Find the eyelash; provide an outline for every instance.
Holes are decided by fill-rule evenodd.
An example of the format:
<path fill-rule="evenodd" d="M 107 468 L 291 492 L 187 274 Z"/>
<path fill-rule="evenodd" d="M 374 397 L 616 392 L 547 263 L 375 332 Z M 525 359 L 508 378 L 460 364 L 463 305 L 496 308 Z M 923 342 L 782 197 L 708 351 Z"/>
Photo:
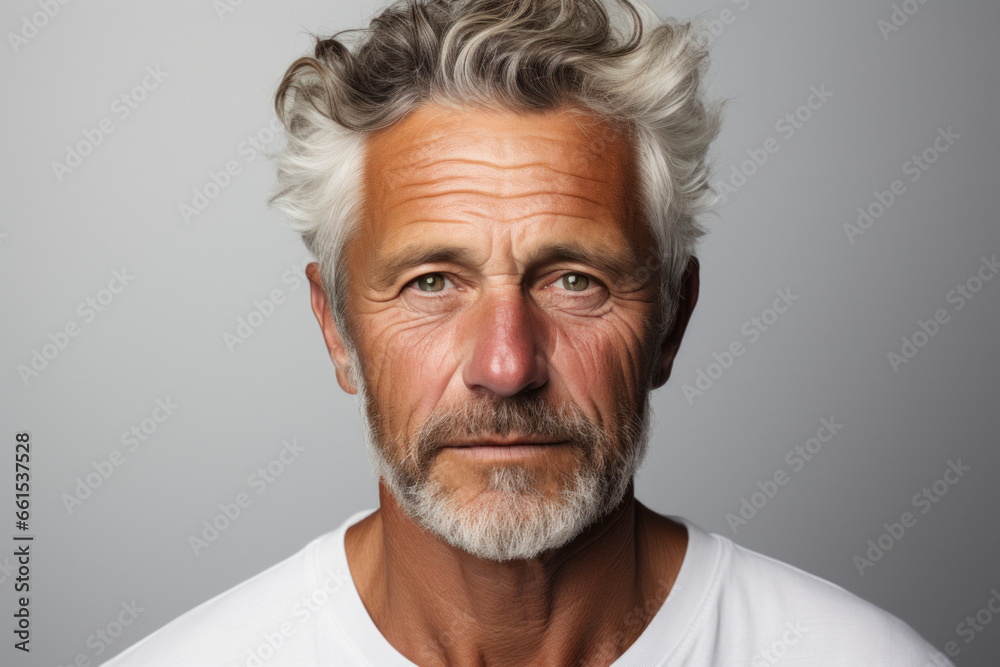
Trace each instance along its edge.
<path fill-rule="evenodd" d="M 441 291 L 435 292 L 429 292 L 417 289 L 416 286 L 417 281 L 427 276 L 439 275 L 449 279 L 446 273 L 440 272 L 427 272 L 429 273 L 422 274 L 409 281 L 403 289 L 412 287 L 414 291 L 420 293 L 422 298 L 442 298 L 447 290 L 442 289 Z"/>
<path fill-rule="evenodd" d="M 446 272 L 428 272 L 417 276 L 406 284 L 405 288 L 413 287 L 414 291 L 419 292 L 423 297 L 430 298 L 445 298 L 447 290 L 443 289 L 437 292 L 428 292 L 416 289 L 415 285 L 418 280 L 430 275 L 439 275 L 449 280 L 452 280 Z M 563 278 L 568 275 L 578 275 L 586 277 L 591 283 L 587 289 L 576 293 L 581 296 L 589 292 L 593 286 L 603 287 L 603 284 L 596 278 L 588 274 L 578 271 L 567 271 L 556 278 L 550 285 L 554 284 Z M 572 290 L 562 290 L 568 293 L 573 294 Z"/>

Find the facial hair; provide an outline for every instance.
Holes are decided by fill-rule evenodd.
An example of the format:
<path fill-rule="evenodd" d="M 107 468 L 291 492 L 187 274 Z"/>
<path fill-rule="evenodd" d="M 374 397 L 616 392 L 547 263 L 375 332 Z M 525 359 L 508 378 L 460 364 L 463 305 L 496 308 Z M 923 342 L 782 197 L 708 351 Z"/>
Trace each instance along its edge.
<path fill-rule="evenodd" d="M 651 400 L 647 390 L 641 407 L 621 404 L 609 433 L 571 402 L 554 409 L 537 390 L 506 397 L 492 394 L 477 395 L 455 410 L 441 410 L 430 415 L 409 438 L 384 432 L 379 406 L 372 400 L 360 372 L 355 373 L 359 411 L 363 419 L 366 445 L 373 473 L 382 479 L 408 518 L 453 546 L 480 558 L 497 562 L 535 558 L 547 551 L 564 546 L 619 505 L 645 458 L 650 432 Z M 565 481 L 555 498 L 548 498 L 537 486 L 538 481 L 532 471 L 517 462 L 490 465 L 485 471 L 488 477 L 487 490 L 470 503 L 459 505 L 455 491 L 430 476 L 432 465 L 442 447 L 483 437 L 507 438 L 513 436 L 569 443 L 579 451 L 579 467 Z"/>

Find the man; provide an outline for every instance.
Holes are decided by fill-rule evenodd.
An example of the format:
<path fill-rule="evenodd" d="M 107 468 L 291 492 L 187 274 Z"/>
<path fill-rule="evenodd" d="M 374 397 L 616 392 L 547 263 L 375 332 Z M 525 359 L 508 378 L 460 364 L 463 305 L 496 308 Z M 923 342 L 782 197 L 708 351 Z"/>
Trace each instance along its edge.
<path fill-rule="evenodd" d="M 649 441 L 650 392 L 665 383 L 698 294 L 697 215 L 712 203 L 705 155 L 719 128 L 720 106 L 703 100 L 706 49 L 689 25 L 661 21 L 645 6 L 589 0 L 409 0 L 378 15 L 368 32 L 319 41 L 314 55 L 291 65 L 275 102 L 288 133 L 288 145 L 278 161 L 280 191 L 272 198 L 320 260 L 308 267 L 313 306 L 342 389 L 359 396 L 373 467 L 379 478 L 380 508 L 358 513 L 292 557 L 177 619 L 121 656 L 113 665 L 770 665 L 916 665 L 948 663 L 904 623 L 834 585 L 710 535 L 683 519 L 660 516 L 635 500 L 632 483 Z"/>

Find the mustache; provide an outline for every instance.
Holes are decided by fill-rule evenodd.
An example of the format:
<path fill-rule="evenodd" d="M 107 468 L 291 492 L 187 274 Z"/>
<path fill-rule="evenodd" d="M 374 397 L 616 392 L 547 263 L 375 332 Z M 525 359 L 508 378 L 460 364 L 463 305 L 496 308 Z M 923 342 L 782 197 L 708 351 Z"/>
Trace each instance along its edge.
<path fill-rule="evenodd" d="M 538 437 L 556 441 L 566 441 L 587 450 L 594 448 L 606 437 L 604 431 L 573 402 L 566 402 L 558 408 L 551 405 L 539 391 L 522 393 L 507 397 L 491 394 L 483 394 L 469 400 L 456 409 L 445 409 L 428 417 L 415 433 L 415 457 L 419 463 L 429 462 L 440 448 L 483 436 L 502 438 L 515 436 Z"/>

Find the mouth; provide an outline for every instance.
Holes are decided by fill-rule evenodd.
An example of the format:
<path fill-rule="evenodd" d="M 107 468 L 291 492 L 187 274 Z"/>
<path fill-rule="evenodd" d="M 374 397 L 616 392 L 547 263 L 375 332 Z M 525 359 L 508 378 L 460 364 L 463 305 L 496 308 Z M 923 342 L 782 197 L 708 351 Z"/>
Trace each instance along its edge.
<path fill-rule="evenodd" d="M 442 448 L 464 457 L 488 459 L 517 459 L 543 455 L 555 452 L 570 446 L 569 441 L 544 441 L 516 440 L 505 441 L 491 440 L 482 440 L 459 443 Z"/>

